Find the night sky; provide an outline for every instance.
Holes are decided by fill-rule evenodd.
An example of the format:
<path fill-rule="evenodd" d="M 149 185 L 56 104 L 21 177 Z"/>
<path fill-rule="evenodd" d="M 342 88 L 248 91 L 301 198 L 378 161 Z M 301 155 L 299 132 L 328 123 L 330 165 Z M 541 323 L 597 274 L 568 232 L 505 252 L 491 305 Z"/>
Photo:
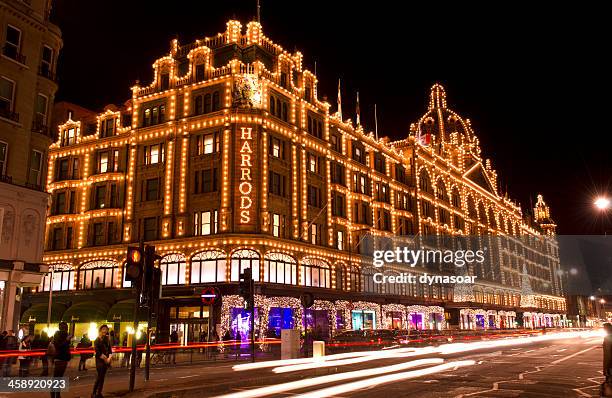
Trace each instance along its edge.
<path fill-rule="evenodd" d="M 261 0 L 263 33 L 288 50 L 298 49 L 303 53 L 306 67 L 313 69 L 316 60 L 320 96 L 326 95 L 335 106 L 338 77 L 343 81 L 343 109 L 345 117 L 353 116 L 355 91 L 359 89 L 363 122 L 367 129 L 374 130 L 373 106 L 378 105 L 379 133 L 395 139 L 407 137 L 409 125 L 425 113 L 430 86 L 437 81 L 446 86 L 448 106 L 471 120 L 485 156 L 491 158 L 504 187 L 528 210 L 537 193 L 543 193 L 562 234 L 597 234 L 612 231 L 612 223 L 597 214 L 592 205 L 593 197 L 600 192 L 612 192 L 612 166 L 608 92 L 610 87 L 607 35 L 603 9 L 563 9 L 560 2 L 552 8 L 536 8 L 529 2 L 523 9 L 454 7 L 437 2 L 399 7 L 400 2 L 378 1 L 367 3 L 311 0 L 307 2 Z M 58 67 L 60 86 L 57 99 L 70 101 L 98 111 L 106 104 L 123 102 L 131 96 L 130 88 L 138 78 L 145 85 L 152 80 L 151 64 L 158 58 L 168 53 L 170 40 L 177 37 L 181 43 L 223 32 L 228 19 L 237 17 L 244 25 L 256 16 L 256 0 L 178 1 L 159 3 L 147 1 L 111 1 L 97 2 L 60 0 L 55 3 L 52 20 L 63 30 L 64 44 Z"/>

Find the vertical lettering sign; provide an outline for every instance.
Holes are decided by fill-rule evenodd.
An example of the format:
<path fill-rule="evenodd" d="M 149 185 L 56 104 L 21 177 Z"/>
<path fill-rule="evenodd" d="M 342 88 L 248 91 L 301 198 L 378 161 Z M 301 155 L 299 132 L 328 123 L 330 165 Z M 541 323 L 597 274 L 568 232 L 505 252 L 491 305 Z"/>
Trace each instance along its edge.
<path fill-rule="evenodd" d="M 257 225 L 256 214 L 257 209 L 256 204 L 257 196 L 255 188 L 256 184 L 256 173 L 254 172 L 256 148 L 253 131 L 253 127 L 239 127 L 238 138 L 238 156 L 237 161 L 238 171 L 237 175 L 238 179 L 238 190 L 237 194 L 238 202 L 237 222 L 240 229 L 244 230 L 246 226 L 253 226 Z"/>

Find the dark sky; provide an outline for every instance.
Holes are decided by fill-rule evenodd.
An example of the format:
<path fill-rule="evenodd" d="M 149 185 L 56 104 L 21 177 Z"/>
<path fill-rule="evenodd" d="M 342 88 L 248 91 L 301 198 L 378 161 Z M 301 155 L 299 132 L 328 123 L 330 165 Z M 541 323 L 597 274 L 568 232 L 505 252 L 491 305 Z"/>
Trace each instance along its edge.
<path fill-rule="evenodd" d="M 261 0 L 263 29 L 266 35 L 289 50 L 299 49 L 304 55 L 306 66 L 312 69 L 316 60 L 320 83 L 319 93 L 335 103 L 338 76 L 343 80 L 343 108 L 345 115 L 354 110 L 354 92 L 359 89 L 363 123 L 373 131 L 373 105 L 378 105 L 379 131 L 395 140 L 408 135 L 408 126 L 425 112 L 430 86 L 437 81 L 445 85 L 449 107 L 471 120 L 482 146 L 484 156 L 490 158 L 510 196 L 520 201 L 525 212 L 537 193 L 543 193 L 562 234 L 612 233 L 612 222 L 605 220 L 593 210 L 592 199 L 598 192 L 612 192 L 612 168 L 609 99 L 610 78 L 605 13 L 602 9 L 562 8 L 561 3 L 540 8 L 512 3 L 517 8 L 457 7 L 437 2 L 413 2 L 381 1 L 369 2 L 312 0 L 305 2 Z M 180 43 L 223 32 L 228 18 L 237 18 L 245 24 L 254 18 L 256 0 L 190 1 L 157 2 L 129 0 L 101 2 L 60 0 L 55 3 L 54 20 L 63 31 L 64 45 L 59 64 L 60 89 L 57 100 L 67 100 L 96 110 L 109 103 L 121 103 L 131 95 L 129 88 L 138 79 L 147 84 L 151 78 L 151 64 L 158 58 L 168 53 L 170 40 L 178 35 Z"/>

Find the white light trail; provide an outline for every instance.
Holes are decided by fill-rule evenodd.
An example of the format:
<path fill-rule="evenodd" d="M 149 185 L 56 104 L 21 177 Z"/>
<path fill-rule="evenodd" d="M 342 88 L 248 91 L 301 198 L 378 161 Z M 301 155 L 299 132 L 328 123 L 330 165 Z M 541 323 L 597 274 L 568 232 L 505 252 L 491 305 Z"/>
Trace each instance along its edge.
<path fill-rule="evenodd" d="M 318 368 L 340 366 L 349 365 L 371 361 L 388 358 L 404 358 L 427 354 L 435 353 L 436 351 L 435 347 L 426 347 L 418 350 L 410 349 L 403 349 L 380 351 L 374 351 L 369 355 L 353 358 L 328 361 L 329 360 L 320 360 L 315 362 L 277 367 L 271 370 L 275 373 L 284 373 Z"/>
<path fill-rule="evenodd" d="M 428 365 L 442 364 L 444 360 L 441 358 L 427 358 L 389 366 L 341 373 L 311 378 L 263 387 L 255 389 L 242 391 L 216 397 L 217 398 L 255 398 L 274 394 L 278 394 L 289 391 L 316 386 L 323 384 L 358 378 L 375 376 L 387 373 L 402 371 L 408 369 Z"/>
<path fill-rule="evenodd" d="M 294 398 L 320 398 L 334 396 L 354 391 L 360 391 L 378 385 L 420 377 L 437 373 L 447 370 L 462 367 L 475 365 L 475 361 L 471 360 L 457 361 L 417 370 L 381 376 L 344 384 L 294 396 Z"/>

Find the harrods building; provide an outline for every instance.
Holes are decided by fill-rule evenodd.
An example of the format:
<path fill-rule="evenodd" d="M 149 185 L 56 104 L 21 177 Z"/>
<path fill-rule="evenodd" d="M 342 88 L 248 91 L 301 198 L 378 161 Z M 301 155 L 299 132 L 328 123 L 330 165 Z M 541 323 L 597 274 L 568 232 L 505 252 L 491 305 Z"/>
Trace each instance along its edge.
<path fill-rule="evenodd" d="M 133 290 L 123 277 L 126 247 L 144 240 L 161 254 L 162 298 L 156 321 L 160 340 L 177 328 L 183 342 L 197 341 L 247 332 L 249 315 L 238 292 L 239 273 L 251 266 L 256 284 L 256 328 L 259 336 L 279 335 L 281 328 L 317 328 L 329 336 L 341 330 L 377 328 L 423 329 L 446 328 L 481 329 L 567 325 L 554 223 L 541 196 L 530 216 L 498 189 L 497 175 L 489 160 L 482 159 L 479 143 L 469 122 L 448 108 L 444 88 L 433 85 L 426 113 L 404 133 L 405 139 L 393 142 L 366 131 L 360 123 L 343 117 L 341 110 L 320 98 L 315 74 L 304 68 L 301 52 L 290 53 L 264 36 L 260 23 L 229 21 L 225 32 L 184 45 L 173 39 L 168 54 L 155 61 L 150 84 L 135 84 L 131 98 L 121 106 L 108 106 L 99 114 L 69 103 L 56 104 L 57 140 L 49 149 L 47 188 L 52 197 L 46 231 L 45 263 L 54 270 L 26 297 L 21 322 L 39 330 L 46 326 L 48 299 L 52 288 L 52 325 L 65 319 L 77 333 L 106 321 L 122 334 L 132 320 Z M 363 235 L 378 237 L 479 235 L 500 238 L 486 266 L 468 270 L 478 277 L 476 284 L 459 288 L 443 285 L 377 284 L 363 265 Z M 201 292 L 207 286 L 217 286 L 223 297 L 212 306 L 202 305 Z M 299 298 L 305 291 L 314 295 L 315 305 L 304 309 Z M 449 273 L 455 270 L 416 268 L 413 273 Z M 384 272 L 395 273 L 393 265 Z"/>

